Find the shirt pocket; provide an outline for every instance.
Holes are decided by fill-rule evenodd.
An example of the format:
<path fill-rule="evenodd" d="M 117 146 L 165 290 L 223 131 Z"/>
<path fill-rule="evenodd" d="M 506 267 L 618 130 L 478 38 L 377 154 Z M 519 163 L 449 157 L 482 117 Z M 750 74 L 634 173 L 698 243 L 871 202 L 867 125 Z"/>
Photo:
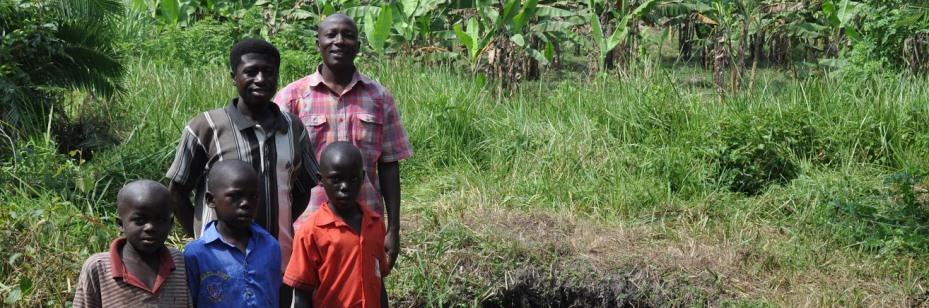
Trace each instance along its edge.
<path fill-rule="evenodd" d="M 309 138 L 313 143 L 314 148 L 324 144 L 327 139 L 327 136 L 330 130 L 330 126 L 325 115 L 310 115 L 301 119 L 305 125 Z"/>
<path fill-rule="evenodd" d="M 355 142 L 365 154 L 375 154 L 372 156 L 379 156 L 383 132 L 383 119 L 374 114 L 366 113 L 353 114 L 353 137 Z M 372 159 L 377 157 L 366 157 L 366 159 Z"/>

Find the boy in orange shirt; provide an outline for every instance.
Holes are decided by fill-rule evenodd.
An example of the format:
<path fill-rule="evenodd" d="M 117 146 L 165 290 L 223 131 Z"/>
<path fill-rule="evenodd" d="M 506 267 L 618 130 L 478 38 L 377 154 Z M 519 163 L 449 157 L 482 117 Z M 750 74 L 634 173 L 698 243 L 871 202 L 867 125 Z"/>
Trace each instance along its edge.
<path fill-rule="evenodd" d="M 387 307 L 387 297 L 382 278 L 388 271 L 384 243 L 386 230 L 382 217 L 371 210 L 368 206 L 359 204 L 358 197 L 364 177 L 362 153 L 350 142 L 335 142 L 326 147 L 320 155 L 320 182 L 329 200 L 310 216 L 296 233 L 293 246 L 293 252 L 283 278 L 284 283 L 294 288 L 294 307 Z"/>

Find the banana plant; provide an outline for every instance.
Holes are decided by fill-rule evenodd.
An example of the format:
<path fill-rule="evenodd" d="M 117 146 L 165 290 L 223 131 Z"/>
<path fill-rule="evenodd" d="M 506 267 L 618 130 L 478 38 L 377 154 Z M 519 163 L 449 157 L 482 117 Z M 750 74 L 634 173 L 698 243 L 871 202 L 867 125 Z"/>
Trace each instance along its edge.
<path fill-rule="evenodd" d="M 630 32 L 629 24 L 632 19 L 646 14 L 657 2 L 657 0 L 646 0 L 629 12 L 618 12 L 622 15 L 618 23 L 615 24 L 615 30 L 608 37 L 604 31 L 598 14 L 596 8 L 604 4 L 604 0 L 588 0 L 589 17 L 588 15 L 591 26 L 591 33 L 596 46 L 595 50 L 598 54 L 601 68 L 606 68 L 606 64 L 607 54 L 611 51 L 618 45 L 626 40 Z"/>
<path fill-rule="evenodd" d="M 453 24 L 453 27 L 458 41 L 466 48 L 472 68 L 476 66 L 481 53 L 489 44 L 492 37 L 487 35 L 487 31 L 482 32 L 478 20 L 473 17 L 468 20 L 467 29 L 462 29 L 460 23 Z"/>
<path fill-rule="evenodd" d="M 401 0 L 393 3 L 394 8 L 399 14 L 394 14 L 394 29 L 404 41 L 412 45 L 420 38 L 425 41 L 428 40 L 435 30 L 433 26 L 435 22 L 444 19 L 444 13 L 445 7 L 442 6 L 447 0 Z"/>
<path fill-rule="evenodd" d="M 383 55 L 385 51 L 385 43 L 389 37 L 393 23 L 392 8 L 388 5 L 384 5 L 379 11 L 375 19 L 373 11 L 369 11 L 366 17 L 364 24 L 365 33 L 369 45 L 378 55 Z"/>
<path fill-rule="evenodd" d="M 520 48 L 530 56 L 541 63 L 546 65 L 551 59 L 552 50 L 550 42 L 542 52 L 528 45 L 531 36 L 539 37 L 539 32 L 530 31 L 529 22 L 535 17 L 539 0 L 528 0 L 525 4 L 521 4 L 519 0 L 509 0 L 504 2 L 499 10 L 490 5 L 487 1 L 477 1 L 478 11 L 478 18 L 469 18 L 466 29 L 463 29 L 460 22 L 453 25 L 453 29 L 459 42 L 468 50 L 468 55 L 473 65 L 477 64 L 482 51 L 488 47 L 495 39 L 507 39 Z"/>
<path fill-rule="evenodd" d="M 832 0 L 825 0 L 822 5 L 822 10 L 826 17 L 829 26 L 833 28 L 837 31 L 844 31 L 844 33 L 850 40 L 855 41 L 860 37 L 857 30 L 852 23 L 852 21 L 857 14 L 859 5 L 858 2 L 847 0 L 842 0 L 837 2 Z"/>

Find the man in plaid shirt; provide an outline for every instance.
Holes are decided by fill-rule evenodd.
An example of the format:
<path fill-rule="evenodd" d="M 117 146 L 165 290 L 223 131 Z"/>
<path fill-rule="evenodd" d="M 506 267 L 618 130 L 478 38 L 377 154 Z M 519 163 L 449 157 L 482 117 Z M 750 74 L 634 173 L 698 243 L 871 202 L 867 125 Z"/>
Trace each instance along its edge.
<path fill-rule="evenodd" d="M 277 93 L 274 102 L 284 110 L 297 114 L 306 127 L 318 158 L 324 148 L 336 141 L 350 141 L 363 153 L 365 176 L 358 202 L 367 206 L 380 215 L 387 214 L 387 233 L 384 246 L 388 256 L 388 271 L 393 267 L 399 252 L 400 175 L 399 161 L 412 156 L 412 148 L 402 123 L 393 97 L 384 86 L 360 74 L 353 63 L 360 48 L 357 27 L 351 18 L 342 14 L 332 14 L 322 21 L 317 30 L 317 47 L 322 60 L 315 73 L 291 83 Z M 306 211 L 294 224 L 295 231 L 309 214 L 320 207 L 328 199 L 322 187 L 318 186 L 312 189 L 309 205 Z"/>

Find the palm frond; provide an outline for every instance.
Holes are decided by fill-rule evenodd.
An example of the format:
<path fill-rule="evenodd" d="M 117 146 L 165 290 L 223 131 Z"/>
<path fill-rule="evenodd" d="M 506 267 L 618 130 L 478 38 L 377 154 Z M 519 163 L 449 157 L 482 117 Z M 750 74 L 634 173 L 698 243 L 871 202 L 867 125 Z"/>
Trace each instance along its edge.
<path fill-rule="evenodd" d="M 91 89 L 104 96 L 111 96 L 120 90 L 118 79 L 125 69 L 118 60 L 103 52 L 85 46 L 73 45 L 64 47 L 63 54 L 55 56 L 50 64 L 32 73 L 34 80 L 47 85 L 67 88 L 80 88 Z"/>
<path fill-rule="evenodd" d="M 115 35 L 111 27 L 99 24 L 75 22 L 67 22 L 60 25 L 56 34 L 56 37 L 68 45 L 78 45 L 87 46 L 98 50 L 110 52 Z"/>
<path fill-rule="evenodd" d="M 105 22 L 112 17 L 118 16 L 124 12 L 124 4 L 119 0 L 53 0 L 52 2 L 55 8 L 61 16 L 67 20 L 80 21 L 87 23 L 100 23 Z"/>

